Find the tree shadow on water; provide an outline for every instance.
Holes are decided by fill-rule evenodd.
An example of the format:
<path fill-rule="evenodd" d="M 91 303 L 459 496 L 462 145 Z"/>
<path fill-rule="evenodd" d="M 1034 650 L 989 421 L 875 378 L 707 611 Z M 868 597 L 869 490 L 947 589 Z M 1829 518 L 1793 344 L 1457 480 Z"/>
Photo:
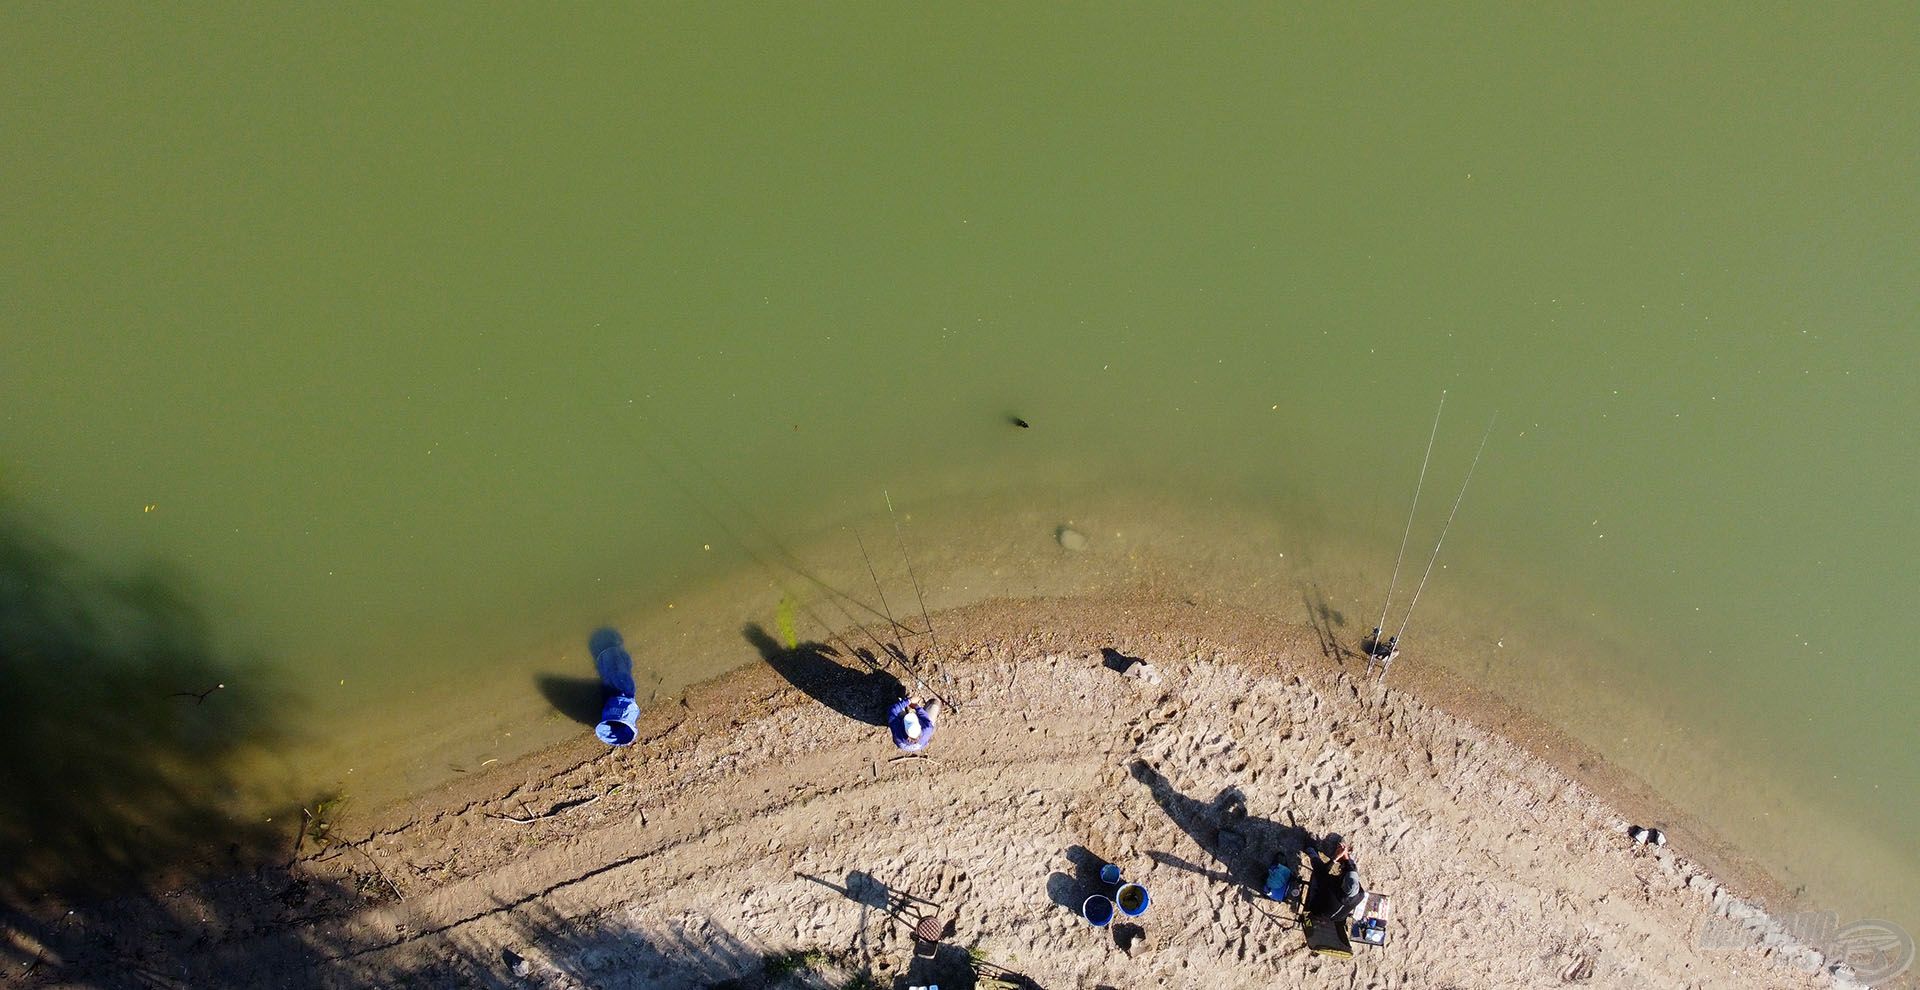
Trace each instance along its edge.
<path fill-rule="evenodd" d="M 870 656 L 861 653 L 855 657 L 856 667 L 840 663 L 838 651 L 826 644 L 805 641 L 790 650 L 777 642 L 759 625 L 750 623 L 743 627 L 743 636 L 758 651 L 765 662 L 795 687 L 838 713 L 869 725 L 885 726 L 890 706 L 905 696 L 903 686 L 896 676 L 881 669 Z"/>
<path fill-rule="evenodd" d="M 146 925 L 187 926 L 220 910 L 191 898 L 157 896 L 157 885 L 200 876 L 240 873 L 290 851 L 294 831 L 236 807 L 245 783 L 240 768 L 288 737 L 291 703 L 265 667 L 219 656 L 209 624 L 183 591 L 184 581 L 157 566 L 126 577 L 99 573 L 33 529 L 16 507 L 0 498 L 0 753 L 7 765 L 0 778 L 0 962 L 13 972 L 69 967 L 91 951 L 112 953 L 114 942 L 137 946 Z M 285 889 L 283 876 L 253 891 L 264 901 Z M 99 932 L 108 913 L 118 919 L 109 938 Z"/>

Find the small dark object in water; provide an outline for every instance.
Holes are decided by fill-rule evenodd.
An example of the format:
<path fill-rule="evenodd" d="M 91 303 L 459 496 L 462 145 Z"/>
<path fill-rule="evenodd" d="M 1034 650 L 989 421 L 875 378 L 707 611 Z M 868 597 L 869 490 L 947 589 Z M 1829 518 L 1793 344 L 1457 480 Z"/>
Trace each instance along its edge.
<path fill-rule="evenodd" d="M 1019 428 L 1026 429 L 1030 428 L 1030 424 L 1025 420 L 1017 416 L 1009 416 L 1009 423 Z"/>
<path fill-rule="evenodd" d="M 200 692 L 186 691 L 174 692 L 168 697 L 190 697 L 195 699 L 197 704 L 203 704 L 208 697 L 215 692 L 225 688 L 224 682 Z"/>

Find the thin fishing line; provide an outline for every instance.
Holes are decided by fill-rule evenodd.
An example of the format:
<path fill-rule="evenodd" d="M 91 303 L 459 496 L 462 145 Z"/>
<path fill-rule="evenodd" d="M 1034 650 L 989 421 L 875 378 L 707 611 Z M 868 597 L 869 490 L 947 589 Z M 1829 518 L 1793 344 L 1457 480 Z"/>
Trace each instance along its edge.
<path fill-rule="evenodd" d="M 1443 389 L 1430 434 L 1423 460 L 1402 541 L 1379 620 L 1376 624 L 1375 630 L 1383 629 L 1404 557 L 1417 511 L 1417 507 L 1433 449 L 1447 391 Z"/>
<path fill-rule="evenodd" d="M 1395 639 L 1397 641 L 1403 636 L 1417 603 L 1440 552 L 1441 547 L 1460 506 L 1472 477 L 1497 419 L 1497 411 L 1490 420 L 1465 479 L 1453 505 L 1422 578 Z"/>

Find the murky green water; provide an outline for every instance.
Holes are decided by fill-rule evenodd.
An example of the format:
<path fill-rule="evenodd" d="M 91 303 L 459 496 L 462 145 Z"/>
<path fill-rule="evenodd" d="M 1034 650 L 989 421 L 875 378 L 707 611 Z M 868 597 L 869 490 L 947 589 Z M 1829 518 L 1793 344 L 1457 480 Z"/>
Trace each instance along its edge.
<path fill-rule="evenodd" d="M 298 772 L 348 781 L 346 766 L 399 746 L 414 784 L 445 773 L 437 739 L 447 691 L 518 692 L 592 626 L 744 564 L 742 556 L 661 472 L 667 435 L 774 529 L 874 513 L 882 486 L 912 505 L 963 490 L 1105 483 L 1228 498 L 1379 549 L 1383 585 L 1437 394 L 1451 390 L 1412 558 L 1423 558 L 1488 414 L 1501 416 L 1427 602 L 1468 672 L 1564 723 L 1818 893 L 1869 892 L 1833 909 L 1914 918 L 1920 748 L 1914 740 L 1920 398 L 1906 380 L 1920 358 L 1920 129 L 1920 22 L 1911 6 L 1619 10 L 1602 18 L 1509 9 L 1306 15 L 1267 8 L 909 11 L 874 5 L 827 12 L 678 8 L 522 12 L 9 8 L 0 34 L 0 484 L 50 535 L 115 569 L 163 561 L 208 613 L 228 650 L 265 657 L 293 697 Z M 1473 628 L 1494 613 L 1522 628 Z"/>

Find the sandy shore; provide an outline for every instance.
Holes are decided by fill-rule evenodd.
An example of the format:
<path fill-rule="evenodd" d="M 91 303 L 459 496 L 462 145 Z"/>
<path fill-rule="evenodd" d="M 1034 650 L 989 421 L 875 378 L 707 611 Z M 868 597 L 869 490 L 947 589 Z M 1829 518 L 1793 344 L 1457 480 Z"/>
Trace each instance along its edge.
<path fill-rule="evenodd" d="M 877 721 L 892 685 L 812 651 L 789 652 L 658 705 L 643 718 L 641 744 L 619 751 L 582 739 L 408 803 L 369 833 L 205 886 L 98 909 L 13 944 L 39 961 L 9 978 L 26 985 L 437 987 L 976 986 L 982 973 L 1017 974 L 1042 987 L 1649 987 L 1818 987 L 1854 985 L 1829 974 L 1827 959 L 1777 930 L 1753 902 L 1697 865 L 1684 828 L 1661 850 L 1632 845 L 1616 807 L 1548 761 L 1395 685 L 1381 690 L 1325 655 L 1316 631 L 1180 600 L 1112 598 L 988 602 L 937 617 L 936 684 L 957 703 L 926 758 L 899 760 Z M 1268 864 L 1331 832 L 1358 847 L 1368 888 L 1393 895 L 1392 943 L 1341 961 L 1306 953 L 1290 912 L 1256 893 Z M 1099 863 L 1111 861 L 1152 891 L 1152 907 L 1130 928 L 1094 929 L 1075 914 Z M 951 929 L 934 958 L 914 960 L 908 921 L 937 912 Z M 1106 651 L 1151 662 L 1160 683 L 1117 673 Z"/>

